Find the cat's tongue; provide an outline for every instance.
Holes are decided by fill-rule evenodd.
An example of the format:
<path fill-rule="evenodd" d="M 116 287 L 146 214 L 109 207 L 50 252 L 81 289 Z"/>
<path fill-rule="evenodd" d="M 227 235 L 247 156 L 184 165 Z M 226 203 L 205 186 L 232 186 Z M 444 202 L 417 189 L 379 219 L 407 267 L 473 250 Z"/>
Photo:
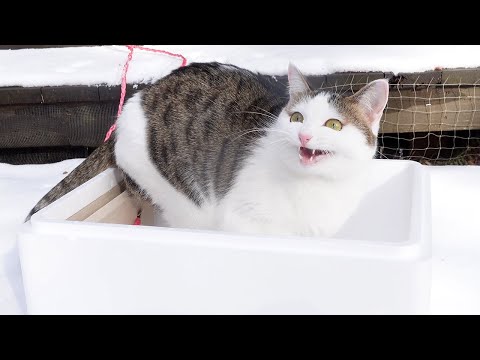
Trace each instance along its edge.
<path fill-rule="evenodd" d="M 300 147 L 299 153 L 299 157 L 302 164 L 305 165 L 309 165 L 313 164 L 317 162 L 322 158 L 328 155 L 329 153 L 330 152 L 324 150 L 310 149 L 304 147 Z"/>

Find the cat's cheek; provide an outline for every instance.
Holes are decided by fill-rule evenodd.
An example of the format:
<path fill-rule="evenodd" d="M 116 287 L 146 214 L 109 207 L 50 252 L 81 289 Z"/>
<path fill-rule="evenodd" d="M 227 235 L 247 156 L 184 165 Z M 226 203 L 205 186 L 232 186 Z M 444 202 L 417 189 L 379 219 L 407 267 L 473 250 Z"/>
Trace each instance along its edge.
<path fill-rule="evenodd" d="M 354 160 L 362 160 L 371 158 L 372 152 L 376 149 L 368 144 L 365 136 L 361 131 L 356 128 L 352 126 L 348 126 L 343 129 L 338 135 L 333 143 L 334 148 L 337 154 L 342 156 L 347 159 Z"/>

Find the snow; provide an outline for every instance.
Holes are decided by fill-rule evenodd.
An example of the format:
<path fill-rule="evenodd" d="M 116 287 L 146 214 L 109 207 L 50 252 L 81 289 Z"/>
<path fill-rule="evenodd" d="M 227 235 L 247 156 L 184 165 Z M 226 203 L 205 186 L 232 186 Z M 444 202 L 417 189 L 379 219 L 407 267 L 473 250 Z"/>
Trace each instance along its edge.
<path fill-rule="evenodd" d="M 432 70 L 436 67 L 451 68 L 480 67 L 480 45 L 301 45 L 146 45 L 146 47 L 165 50 L 184 55 L 189 62 L 199 62 L 216 61 L 233 64 L 250 70 L 272 75 L 285 75 L 289 61 L 294 63 L 307 75 L 315 74 L 319 75 L 343 71 L 411 72 Z M 84 47 L 7 50 L 0 51 L 0 86 L 39 86 L 120 84 L 121 75 L 129 50 L 124 46 L 102 46 L 100 47 Z M 181 59 L 166 55 L 135 49 L 129 69 L 127 79 L 129 83 L 149 83 L 162 77 L 181 65 Z"/>
<path fill-rule="evenodd" d="M 17 229 L 36 202 L 66 175 L 80 163 L 83 159 L 74 159 L 47 165 L 35 165 L 17 166 L 0 163 L 0 266 L 0 314 L 22 314 L 26 312 L 22 280 L 16 245 L 16 233 Z"/>
<path fill-rule="evenodd" d="M 432 314 L 480 314 L 480 248 L 477 213 L 480 196 L 480 167 L 470 166 L 428 167 L 431 177 L 432 199 L 432 214 L 433 264 L 431 310 Z M 26 310 L 18 256 L 15 246 L 15 232 L 33 205 L 54 185 L 83 160 L 74 159 L 52 164 L 15 166 L 0 164 L 0 228 L 2 232 L 0 243 L 0 314 L 23 314 Z"/>
<path fill-rule="evenodd" d="M 432 195 L 432 212 L 433 224 L 432 228 L 433 248 L 432 312 L 440 314 L 480 314 L 480 233 L 478 225 L 478 213 L 480 201 L 480 167 L 476 166 L 430 167 Z"/>

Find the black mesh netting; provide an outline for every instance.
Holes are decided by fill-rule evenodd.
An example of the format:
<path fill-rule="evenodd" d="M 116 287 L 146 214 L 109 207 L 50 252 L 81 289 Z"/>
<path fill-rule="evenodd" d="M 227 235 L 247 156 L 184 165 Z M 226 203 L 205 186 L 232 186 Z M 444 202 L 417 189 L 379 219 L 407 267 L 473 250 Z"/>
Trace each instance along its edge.
<path fill-rule="evenodd" d="M 41 104 L 14 106 L 3 106 L 0 110 L 0 148 L 24 148 L 70 146 L 88 146 L 93 147 L 97 146 L 103 141 L 104 137 L 110 126 L 114 123 L 118 104 L 114 102 L 97 102 L 99 103 Z"/>
<path fill-rule="evenodd" d="M 476 100 L 480 98 L 480 69 L 444 72 L 433 72 L 392 77 L 386 73 L 363 74 L 344 74 L 309 77 L 309 81 L 317 87 L 347 95 L 352 94 L 374 78 L 390 78 L 390 96 L 381 124 L 377 154 L 377 158 L 406 159 L 432 165 L 480 165 L 480 106 Z M 94 148 L 101 144 L 106 133 L 116 117 L 119 89 L 104 87 L 94 88 L 63 87 L 59 89 L 42 89 L 42 94 L 55 94 L 47 104 L 0 105 L 0 161 L 15 164 L 49 163 L 71 158 L 87 156 Z M 6 101 L 18 101 L 17 95 L 12 93 Z M 286 84 L 286 77 L 277 77 L 278 81 Z M 89 102 L 87 94 L 94 100 Z"/>
<path fill-rule="evenodd" d="M 0 149 L 0 163 L 7 163 L 15 165 L 30 164 L 44 164 L 62 161 L 67 159 L 84 158 L 88 156 L 95 148 L 81 147 L 41 147 L 39 148 L 24 148 L 4 149 Z"/>

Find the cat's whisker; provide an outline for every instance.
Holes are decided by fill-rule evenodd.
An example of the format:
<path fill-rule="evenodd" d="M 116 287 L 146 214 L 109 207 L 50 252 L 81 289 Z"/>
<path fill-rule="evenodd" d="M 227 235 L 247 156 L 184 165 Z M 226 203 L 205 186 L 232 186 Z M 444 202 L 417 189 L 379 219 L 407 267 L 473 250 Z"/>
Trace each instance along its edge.
<path fill-rule="evenodd" d="M 254 107 L 264 112 L 266 113 L 264 114 L 270 115 L 276 118 L 277 118 L 277 115 L 274 114 L 268 111 L 267 110 L 257 106 Z"/>
<path fill-rule="evenodd" d="M 289 135 L 288 132 L 282 130 L 263 128 L 260 128 L 256 129 L 251 129 L 239 135 L 233 139 L 231 140 L 234 141 L 241 137 L 250 133 L 257 132 L 275 132 L 283 134 Z"/>
<path fill-rule="evenodd" d="M 256 114 L 260 115 L 265 116 L 273 120 L 277 120 L 277 117 L 275 116 L 271 116 L 273 115 L 258 112 L 246 111 L 239 111 L 237 112 L 232 112 L 235 113 L 245 113 Z"/>
<path fill-rule="evenodd" d="M 281 143 L 288 144 L 289 142 L 290 141 L 286 138 L 283 138 L 279 139 L 269 142 L 267 145 L 279 144 Z"/>
<path fill-rule="evenodd" d="M 252 129 L 254 130 L 249 130 L 243 133 L 232 139 L 232 141 L 235 141 L 241 137 L 247 135 L 251 133 L 258 132 L 262 132 L 267 130 L 263 129 Z"/>
<path fill-rule="evenodd" d="M 280 142 L 275 142 L 271 144 L 268 145 L 271 146 L 279 146 L 279 147 L 281 146 L 282 148 L 289 144 L 288 142 L 284 141 L 278 141 Z"/>

